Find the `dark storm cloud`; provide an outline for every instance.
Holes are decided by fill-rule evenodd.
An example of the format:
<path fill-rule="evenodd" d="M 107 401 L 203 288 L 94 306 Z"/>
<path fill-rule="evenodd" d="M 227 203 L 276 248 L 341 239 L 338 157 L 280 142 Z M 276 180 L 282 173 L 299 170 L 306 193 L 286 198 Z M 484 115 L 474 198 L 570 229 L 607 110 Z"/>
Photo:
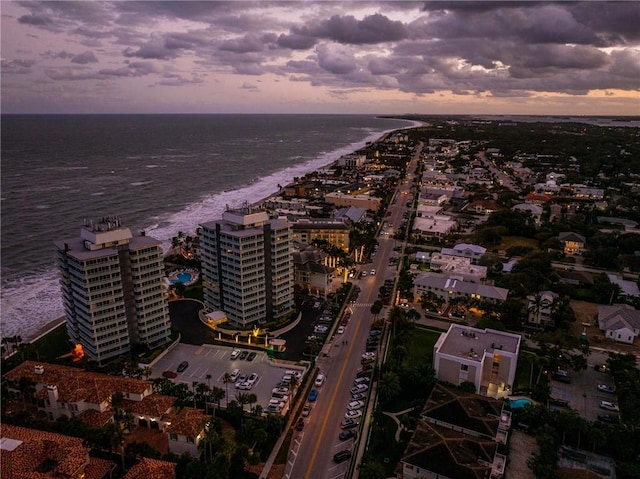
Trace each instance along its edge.
<path fill-rule="evenodd" d="M 74 56 L 71 60 L 72 63 L 83 64 L 94 63 L 98 63 L 98 60 L 92 51 L 86 51 L 81 54 Z"/>
<path fill-rule="evenodd" d="M 374 14 L 359 20 L 352 16 L 343 16 L 335 15 L 327 20 L 322 21 L 317 25 L 308 24 L 302 27 L 293 28 L 293 33 L 302 36 L 328 39 L 345 44 L 374 44 L 401 40 L 408 34 L 405 27 L 400 21 L 392 21 L 382 14 Z"/>
<path fill-rule="evenodd" d="M 37 26 L 44 26 L 50 24 L 51 22 L 49 18 L 37 15 L 23 15 L 18 20 L 19 23 Z"/>
<path fill-rule="evenodd" d="M 20 12 L 11 21 L 32 32 L 51 32 L 61 38 L 65 31 L 69 36 L 64 44 L 33 56 L 47 61 L 46 75 L 53 80 L 110 79 L 151 76 L 150 85 L 178 86 L 213 81 L 214 74 L 260 75 L 269 74 L 328 88 L 337 96 L 363 89 L 394 89 L 418 95 L 449 90 L 462 96 L 485 91 L 494 96 L 527 96 L 536 91 L 584 94 L 594 89 L 637 89 L 640 66 L 637 47 L 640 40 L 640 4 L 636 2 L 522 2 L 518 1 L 388 2 L 230 2 L 206 1 L 49 2 L 20 2 Z M 25 73 L 38 68 L 23 60 L 3 60 L 3 73 Z M 185 65 L 193 65 L 194 70 L 211 72 L 211 78 L 185 74 Z M 67 53 L 70 44 L 88 49 L 80 54 Z M 70 58 L 75 67 L 64 69 Z M 19 56 L 29 55 L 26 49 Z"/>

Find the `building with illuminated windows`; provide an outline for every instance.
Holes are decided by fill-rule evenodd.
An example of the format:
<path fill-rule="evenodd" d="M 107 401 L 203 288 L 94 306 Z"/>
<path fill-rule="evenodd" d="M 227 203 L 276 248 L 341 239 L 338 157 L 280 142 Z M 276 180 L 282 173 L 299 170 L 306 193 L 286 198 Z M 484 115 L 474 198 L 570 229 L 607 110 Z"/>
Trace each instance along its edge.
<path fill-rule="evenodd" d="M 133 236 L 129 228 L 123 227 L 118 217 L 106 217 L 95 222 L 87 220 L 82 227 L 79 236 L 55 242 L 57 260 L 68 334 L 71 341 L 82 346 L 84 352 L 89 358 L 102 364 L 111 359 L 132 351 L 137 345 L 151 349 L 166 343 L 170 340 L 170 320 L 163 282 L 164 273 L 163 254 L 160 241 L 145 235 Z"/>
<path fill-rule="evenodd" d="M 207 308 L 214 311 L 223 311 L 230 322 L 242 326 L 257 323 L 284 316 L 293 310 L 294 264 L 292 254 L 293 236 L 291 226 L 287 221 L 270 219 L 266 211 L 246 208 L 230 209 L 223 213 L 222 219 L 200 224 L 200 236 L 204 301 Z"/>
<path fill-rule="evenodd" d="M 503 397 L 509 394 L 514 384 L 517 362 L 521 340 L 521 335 L 489 329 L 479 329 L 460 325 L 452 324 L 447 332 L 441 334 L 434 346 L 434 368 L 437 379 L 458 385 L 464 382 L 470 382 L 475 385 L 477 394 L 495 397 Z"/>

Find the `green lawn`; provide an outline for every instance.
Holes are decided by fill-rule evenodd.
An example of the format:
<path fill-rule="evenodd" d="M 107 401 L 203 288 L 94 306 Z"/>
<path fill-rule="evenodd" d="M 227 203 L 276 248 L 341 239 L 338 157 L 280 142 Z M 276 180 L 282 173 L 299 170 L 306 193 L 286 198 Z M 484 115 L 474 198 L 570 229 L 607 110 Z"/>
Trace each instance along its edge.
<path fill-rule="evenodd" d="M 409 366 L 414 364 L 427 362 L 432 363 L 433 355 L 433 349 L 434 345 L 441 333 L 417 327 L 414 331 L 411 332 L 411 340 L 408 344 L 407 353 L 403 361 L 403 366 Z"/>

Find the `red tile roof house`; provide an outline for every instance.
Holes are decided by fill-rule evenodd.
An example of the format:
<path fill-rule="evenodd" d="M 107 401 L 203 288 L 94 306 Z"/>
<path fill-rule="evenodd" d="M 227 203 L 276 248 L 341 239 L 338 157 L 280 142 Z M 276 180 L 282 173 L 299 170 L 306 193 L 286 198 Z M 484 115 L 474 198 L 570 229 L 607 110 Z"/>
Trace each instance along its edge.
<path fill-rule="evenodd" d="M 112 395 L 117 392 L 122 392 L 125 398 L 132 402 L 140 402 L 152 394 L 152 383 L 149 381 L 120 377 L 85 371 L 78 368 L 30 361 L 24 362 L 4 375 L 10 389 L 16 392 L 20 391 L 18 386 L 20 379 L 24 377 L 33 381 L 39 410 L 44 412 L 49 420 L 55 420 L 63 416 L 85 418 L 93 425 L 102 425 L 112 420 L 111 403 Z"/>
<path fill-rule="evenodd" d="M 167 426 L 165 430 L 169 435 L 169 448 L 170 452 L 180 455 L 186 452 L 194 457 L 198 457 L 198 445 L 203 440 L 205 433 L 205 426 L 212 416 L 204 414 L 201 410 L 188 407 L 184 407 L 171 421 Z"/>
<path fill-rule="evenodd" d="M 143 457 L 136 465 L 131 468 L 123 478 L 124 479 L 175 479 L 176 476 L 175 471 L 176 464 L 169 462 L 153 459 Z"/>
<path fill-rule="evenodd" d="M 5 424 L 1 424 L 0 429 L 1 433 L 0 446 L 0 459 L 1 463 L 0 474 L 3 479 L 59 479 L 63 478 L 76 479 L 102 479 L 106 477 L 112 477 L 112 473 L 116 466 L 114 462 L 89 456 L 89 448 L 83 445 L 83 439 L 49 432 Z"/>

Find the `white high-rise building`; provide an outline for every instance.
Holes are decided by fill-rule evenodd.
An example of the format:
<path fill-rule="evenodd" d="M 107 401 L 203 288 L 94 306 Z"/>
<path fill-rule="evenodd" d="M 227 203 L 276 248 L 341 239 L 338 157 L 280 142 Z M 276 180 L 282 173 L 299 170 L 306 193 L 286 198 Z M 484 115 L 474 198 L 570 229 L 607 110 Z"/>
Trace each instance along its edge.
<path fill-rule="evenodd" d="M 121 226 L 119 217 L 106 217 L 97 222 L 85 222 L 80 232 L 80 236 L 55 242 L 68 333 L 71 341 L 82 345 L 84 352 L 89 358 L 102 364 L 110 359 L 132 351 L 135 346 L 141 345 L 153 348 L 170 341 L 170 321 L 167 301 L 162 280 L 164 275 L 163 255 L 160 241 L 144 235 L 134 237 L 129 229 Z"/>
<path fill-rule="evenodd" d="M 292 231 L 289 223 L 281 220 L 270 220 L 266 211 L 253 211 L 248 208 L 225 211 L 221 220 L 200 224 L 200 240 L 204 301 L 206 306 L 213 310 L 223 311 L 231 322 L 240 325 L 246 325 L 284 316 L 293 310 L 294 302 L 293 298 L 294 270 L 292 252 Z"/>

